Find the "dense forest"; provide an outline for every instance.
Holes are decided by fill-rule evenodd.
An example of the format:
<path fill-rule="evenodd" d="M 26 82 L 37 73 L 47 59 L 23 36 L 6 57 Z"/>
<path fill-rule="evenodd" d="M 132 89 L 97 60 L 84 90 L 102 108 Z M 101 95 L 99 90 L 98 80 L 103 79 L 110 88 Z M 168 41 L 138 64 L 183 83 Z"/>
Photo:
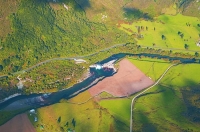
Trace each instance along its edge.
<path fill-rule="evenodd" d="M 87 54 L 117 43 L 122 43 L 127 41 L 128 35 L 121 33 L 115 28 L 105 26 L 104 24 L 91 22 L 87 19 L 83 10 L 77 7 L 77 3 L 72 0 L 66 2 L 66 6 L 70 9 L 65 9 L 62 3 L 53 3 L 50 5 L 49 3 L 37 1 L 28 1 L 22 0 L 18 8 L 17 12 L 10 15 L 9 18 L 12 24 L 12 31 L 1 43 L 1 50 L 2 54 L 1 61 L 1 69 L 2 73 L 15 72 L 23 69 L 39 62 L 48 58 L 67 56 L 74 56 Z"/>

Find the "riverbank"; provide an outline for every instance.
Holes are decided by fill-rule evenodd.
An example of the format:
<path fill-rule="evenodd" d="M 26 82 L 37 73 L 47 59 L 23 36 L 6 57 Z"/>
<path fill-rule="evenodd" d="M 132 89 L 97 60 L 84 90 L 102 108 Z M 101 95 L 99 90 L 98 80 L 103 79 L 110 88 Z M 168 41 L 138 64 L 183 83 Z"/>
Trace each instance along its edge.
<path fill-rule="evenodd" d="M 104 78 L 104 76 L 97 76 L 93 75 L 88 78 L 80 83 L 78 83 L 71 87 L 67 89 L 60 91 L 52 93 L 49 97 L 50 98 L 44 99 L 45 100 L 41 103 L 38 103 L 31 100 L 37 100 L 37 98 L 43 94 L 33 94 L 26 96 L 23 95 L 12 98 L 0 104 L 0 110 L 3 111 L 7 110 L 12 111 L 12 109 L 14 113 L 14 111 L 11 106 L 16 106 L 15 109 L 20 110 L 15 114 L 21 113 L 27 110 L 34 108 L 38 108 L 53 104 L 58 102 L 62 99 L 68 99 L 73 97 L 84 91 L 97 84 L 98 82 L 103 80 Z M 112 60 L 119 60 L 125 57 L 126 56 L 135 56 L 139 58 L 142 56 L 144 56 L 152 58 L 160 58 L 158 59 L 164 58 L 164 59 L 168 56 L 164 56 L 155 54 L 135 54 L 122 53 L 118 54 L 115 54 L 97 63 L 102 64 L 103 64 L 108 62 Z M 168 57 L 168 62 L 169 60 L 169 59 L 173 61 L 176 59 L 181 59 L 180 61 L 184 62 L 185 63 L 197 63 L 198 60 L 191 58 L 182 58 L 178 57 L 174 58 L 172 57 Z M 6 117 L 6 121 L 8 118 L 9 117 Z M 14 105 L 16 104 L 21 104 L 19 105 Z"/>
<path fill-rule="evenodd" d="M 6 98 L 5 98 L 2 100 L 0 100 L 0 104 L 12 98 L 16 97 L 23 94 L 19 93 L 16 93 L 16 94 L 11 95 Z"/>

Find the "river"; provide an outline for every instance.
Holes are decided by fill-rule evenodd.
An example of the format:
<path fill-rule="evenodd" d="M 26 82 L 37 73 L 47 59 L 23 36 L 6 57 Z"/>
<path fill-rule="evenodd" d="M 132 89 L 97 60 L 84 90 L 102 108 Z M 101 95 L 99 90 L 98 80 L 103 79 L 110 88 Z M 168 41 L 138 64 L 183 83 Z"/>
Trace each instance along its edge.
<path fill-rule="evenodd" d="M 20 95 L 16 97 L 14 97 L 2 103 L 0 103 L 0 112 L 3 111 L 14 111 L 18 110 L 19 112 L 17 113 L 21 113 L 26 111 L 30 109 L 43 107 L 49 105 L 56 103 L 57 103 L 62 99 L 69 99 L 88 89 L 99 82 L 101 80 L 107 77 L 109 75 L 101 74 L 93 74 L 82 82 L 78 83 L 71 87 L 57 92 L 46 94 L 38 94 L 24 95 Z M 173 57 L 165 56 L 158 54 L 151 54 L 143 53 L 139 54 L 119 53 L 120 54 L 115 54 L 99 62 L 96 63 L 101 64 L 103 64 L 113 60 L 115 60 L 117 61 L 123 58 L 128 55 L 129 56 L 137 56 L 139 57 L 144 56 L 148 57 L 155 58 L 155 57 L 161 59 L 163 58 L 171 60 L 178 60 L 182 63 L 200 63 L 200 61 L 199 59 L 197 60 L 193 58 L 189 58 Z"/>

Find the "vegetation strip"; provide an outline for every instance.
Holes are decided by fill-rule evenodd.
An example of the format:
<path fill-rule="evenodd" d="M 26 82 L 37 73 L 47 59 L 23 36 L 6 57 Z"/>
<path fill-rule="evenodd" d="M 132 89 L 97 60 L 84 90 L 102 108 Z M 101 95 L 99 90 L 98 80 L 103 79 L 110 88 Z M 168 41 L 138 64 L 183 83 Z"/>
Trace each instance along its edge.
<path fill-rule="evenodd" d="M 57 60 L 70 60 L 82 58 L 86 58 L 92 56 L 101 52 L 106 51 L 110 49 L 118 47 L 125 46 L 127 43 L 123 44 L 117 44 L 112 46 L 108 48 L 106 48 L 97 52 L 87 55 L 83 56 L 72 57 L 60 58 L 55 58 L 47 60 L 41 62 L 26 69 L 12 73 L 10 74 L 17 74 L 26 72 L 32 70 L 34 68 L 43 64 L 49 63 L 49 62 Z M 176 50 L 187 51 L 196 52 L 200 52 L 200 50 L 196 51 L 197 50 L 186 50 L 182 49 L 170 48 L 164 48 L 165 51 L 165 49 L 168 50 Z M 152 47 L 140 45 L 137 46 L 141 46 L 143 48 L 162 48 L 160 47 Z M 2 78 L 8 76 L 8 75 L 9 74 L 0 76 L 0 78 Z"/>

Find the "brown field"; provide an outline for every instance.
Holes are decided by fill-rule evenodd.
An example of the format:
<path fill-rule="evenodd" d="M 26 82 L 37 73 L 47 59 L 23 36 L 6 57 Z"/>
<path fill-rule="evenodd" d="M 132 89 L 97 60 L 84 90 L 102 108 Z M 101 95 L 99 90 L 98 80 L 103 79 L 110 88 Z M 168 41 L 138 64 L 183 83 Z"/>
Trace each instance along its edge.
<path fill-rule="evenodd" d="M 123 59 L 119 64 L 119 68 L 118 72 L 114 75 L 103 80 L 96 85 L 89 89 L 90 94 L 93 96 L 98 94 L 104 91 L 113 95 L 113 96 L 120 97 L 127 96 L 146 88 L 154 83 L 153 81 L 142 72 L 128 60 L 127 59 Z"/>
<path fill-rule="evenodd" d="M 16 116 L 6 123 L 4 125 L 0 126 L 0 132 L 36 132 L 35 128 L 33 126 L 28 118 L 29 117 L 25 114 L 20 114 Z"/>

